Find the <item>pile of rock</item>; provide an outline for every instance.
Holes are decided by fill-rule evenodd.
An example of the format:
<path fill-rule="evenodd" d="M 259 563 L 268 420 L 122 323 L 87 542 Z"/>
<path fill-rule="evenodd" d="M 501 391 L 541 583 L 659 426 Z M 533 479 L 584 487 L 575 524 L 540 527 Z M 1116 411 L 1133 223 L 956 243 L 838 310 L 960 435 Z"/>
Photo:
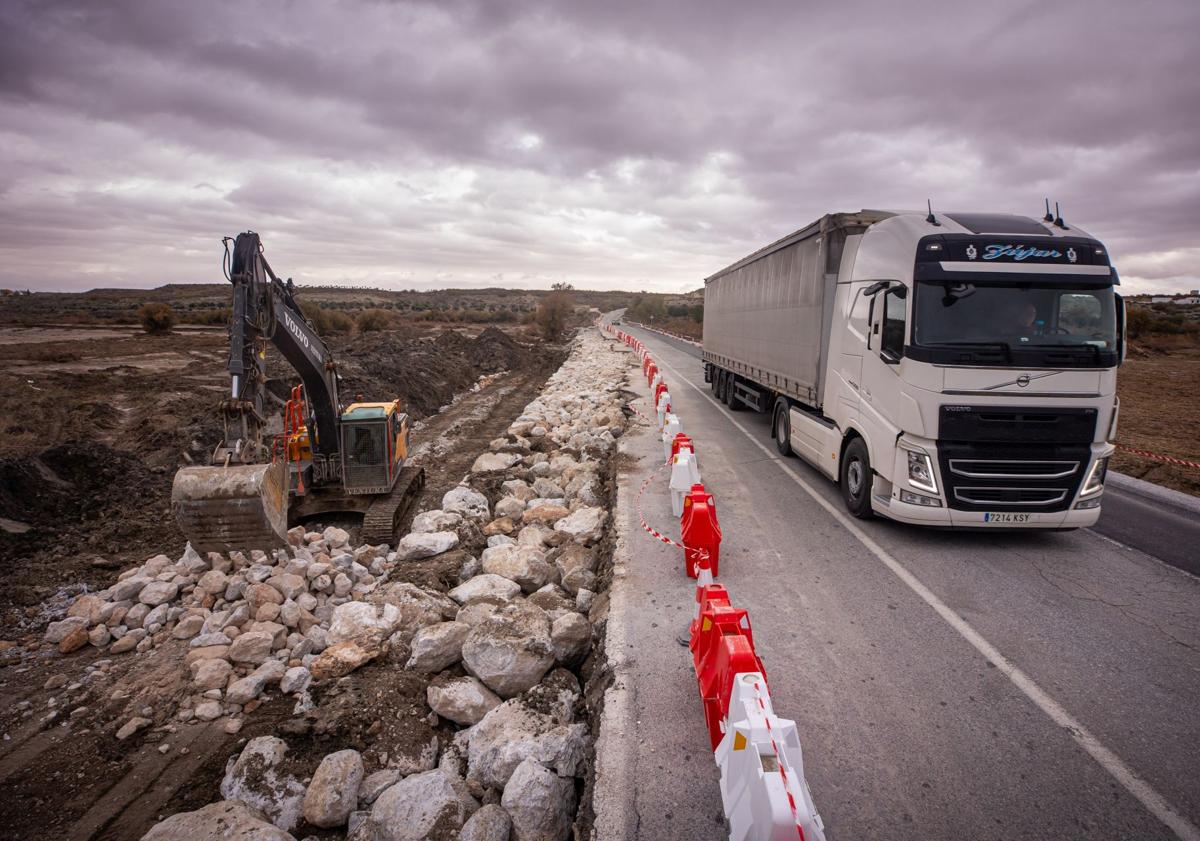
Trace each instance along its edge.
<path fill-rule="evenodd" d="M 461 729 L 414 762 L 368 770 L 359 752 L 341 749 L 325 757 L 307 781 L 285 771 L 286 742 L 271 736 L 254 739 L 230 762 L 221 788 L 222 802 L 165 820 L 146 838 L 205 836 L 215 828 L 242 824 L 257 837 L 285 839 L 302 822 L 325 829 L 344 827 L 353 841 L 400 841 L 430 837 L 559 841 L 570 836 L 591 744 L 576 673 L 591 651 L 604 600 L 597 595 L 607 524 L 606 464 L 625 425 L 620 396 L 630 357 L 589 330 L 540 395 L 474 465 L 465 483 L 444 494 L 440 509 L 420 513 L 398 547 L 348 547 L 339 533 L 294 531 L 288 552 L 202 559 L 188 551 L 178 563 L 153 558 L 70 616 L 65 632 L 129 637 L 134 619 L 143 632 L 130 647 L 138 651 L 172 637 L 190 638 L 189 667 L 203 701 L 192 710 L 198 718 L 247 711 L 272 684 L 308 700 L 309 685 L 337 679 L 396 645 L 409 652 L 404 668 L 430 675 L 425 699 L 433 713 Z M 460 556 L 459 584 L 445 593 L 395 580 L 411 564 L 448 557 L 450 551 Z"/>

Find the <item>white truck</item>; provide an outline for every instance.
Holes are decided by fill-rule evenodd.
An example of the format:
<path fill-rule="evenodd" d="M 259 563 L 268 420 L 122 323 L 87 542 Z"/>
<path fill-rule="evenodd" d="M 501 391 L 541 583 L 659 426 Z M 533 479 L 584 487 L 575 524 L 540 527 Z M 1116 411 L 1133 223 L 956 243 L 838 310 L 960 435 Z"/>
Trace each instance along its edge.
<path fill-rule="evenodd" d="M 859 518 L 876 514 L 904 522 L 937 526 L 1072 529 L 1096 523 L 1117 421 L 1116 370 L 1124 356 L 1124 305 L 1114 289 L 1119 279 L 1101 242 L 1047 213 L 1045 219 L 1003 214 L 866 211 L 828 215 L 705 279 L 703 355 L 706 382 L 729 408 L 772 412 L 772 434 L 782 455 L 798 454 L 840 485 L 847 510 Z"/>

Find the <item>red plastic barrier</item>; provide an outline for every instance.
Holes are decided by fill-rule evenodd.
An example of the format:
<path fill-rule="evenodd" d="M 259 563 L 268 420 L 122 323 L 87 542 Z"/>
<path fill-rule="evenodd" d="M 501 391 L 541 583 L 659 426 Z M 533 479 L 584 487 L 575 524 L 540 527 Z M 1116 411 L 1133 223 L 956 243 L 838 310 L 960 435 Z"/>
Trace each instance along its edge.
<path fill-rule="evenodd" d="M 671 453 L 671 459 L 682 449 L 689 449 L 694 455 L 696 451 L 694 443 L 690 437 L 685 433 L 680 432 L 676 434 L 672 440 Z"/>
<path fill-rule="evenodd" d="M 690 578 L 698 578 L 697 559 L 699 551 L 706 551 L 708 555 L 708 565 L 713 576 L 719 575 L 719 555 L 722 536 L 713 495 L 706 491 L 703 484 L 698 483 L 692 485 L 690 492 L 684 499 L 684 506 L 681 521 L 681 540 L 685 547 L 685 566 L 687 574 Z"/>
<path fill-rule="evenodd" d="M 663 392 L 669 390 L 664 380 L 660 380 L 654 391 L 654 404 L 657 406 L 660 397 Z"/>
<path fill-rule="evenodd" d="M 701 697 L 712 746 L 714 751 L 722 738 L 722 724 L 728 713 L 734 678 L 737 674 L 757 672 L 766 676 L 761 660 L 756 656 L 748 613 L 743 609 L 735 608 L 729 603 L 728 594 L 721 585 L 709 585 L 702 588 L 700 614 L 692 628 L 690 644 Z"/>

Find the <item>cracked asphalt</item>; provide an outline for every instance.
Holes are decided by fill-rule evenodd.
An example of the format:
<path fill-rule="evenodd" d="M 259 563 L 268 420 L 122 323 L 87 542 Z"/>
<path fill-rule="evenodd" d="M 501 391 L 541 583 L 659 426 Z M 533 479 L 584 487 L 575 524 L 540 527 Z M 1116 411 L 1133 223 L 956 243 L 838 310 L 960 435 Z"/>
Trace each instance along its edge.
<path fill-rule="evenodd" d="M 798 459 L 776 459 L 766 419 L 747 411 L 732 413 L 712 400 L 696 356 L 677 344 L 629 327 L 664 365 L 685 430 L 697 440 L 704 482 L 716 495 L 724 535 L 720 576 L 736 604 L 749 609 L 778 715 L 796 720 L 804 751 L 806 774 L 831 839 L 979 839 L 1194 838 L 1200 818 L 1200 579 L 1091 529 L 1067 533 L 931 531 L 880 520 L 857 522 L 858 536 L 817 500 L 842 508 L 836 487 Z M 618 519 L 625 550 L 610 620 L 610 653 L 619 657 L 613 720 L 602 749 L 598 823 L 614 838 L 725 839 L 717 781 L 687 651 L 675 642 L 691 614 L 693 587 L 683 575 L 681 553 L 644 535 L 631 501 L 662 449 L 649 427 L 635 427 L 625 436 Z M 677 536 L 665 488 L 647 493 L 644 511 L 653 526 Z"/>

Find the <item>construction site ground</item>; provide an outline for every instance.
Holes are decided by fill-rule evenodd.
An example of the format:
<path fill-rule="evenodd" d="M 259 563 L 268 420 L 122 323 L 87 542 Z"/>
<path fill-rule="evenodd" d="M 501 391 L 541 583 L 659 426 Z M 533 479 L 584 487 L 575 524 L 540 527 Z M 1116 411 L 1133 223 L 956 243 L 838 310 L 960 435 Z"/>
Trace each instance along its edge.
<path fill-rule="evenodd" d="M 170 485 L 176 468 L 190 461 L 203 464 L 221 432 L 214 406 L 225 390 L 225 330 L 186 330 L 153 337 L 132 329 L 31 328 L 0 330 L 0 632 L 0 839 L 137 839 L 161 816 L 210 803 L 228 758 L 244 738 L 301 729 L 303 749 L 288 754 L 288 763 L 310 764 L 337 747 L 427 745 L 438 725 L 425 706 L 425 677 L 385 666 L 409 656 L 401 649 L 321 691 L 316 717 L 293 717 L 294 699 L 274 698 L 248 718 L 241 732 L 227 733 L 219 721 L 156 737 L 114 741 L 111 724 L 133 696 L 155 709 L 174 706 L 187 692 L 188 672 L 180 667 L 188 642 L 165 645 L 141 657 L 105 657 L 89 645 L 63 658 L 52 644 L 36 650 L 48 615 L 78 593 L 107 586 L 120 570 L 161 551 L 177 553 L 184 543 L 169 514 Z M 431 508 L 537 393 L 565 356 L 564 347 L 512 336 L 495 328 L 443 328 L 421 325 L 332 341 L 348 390 L 379 398 L 400 397 L 414 418 L 413 460 L 427 469 L 427 487 L 413 512 Z M 98 713 L 95 726 L 69 732 L 44 727 L 51 695 Z M 415 561 L 400 579 L 443 590 L 457 582 L 457 571 Z M 286 390 L 294 378 L 272 359 L 272 391 Z M 163 742 L 172 742 L 169 754 L 158 752 Z"/>

